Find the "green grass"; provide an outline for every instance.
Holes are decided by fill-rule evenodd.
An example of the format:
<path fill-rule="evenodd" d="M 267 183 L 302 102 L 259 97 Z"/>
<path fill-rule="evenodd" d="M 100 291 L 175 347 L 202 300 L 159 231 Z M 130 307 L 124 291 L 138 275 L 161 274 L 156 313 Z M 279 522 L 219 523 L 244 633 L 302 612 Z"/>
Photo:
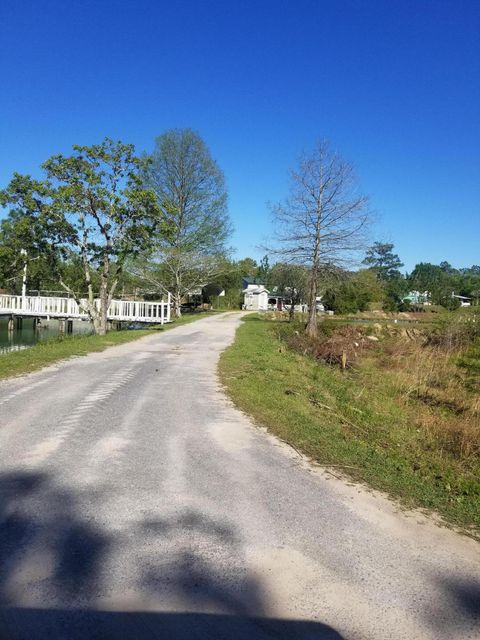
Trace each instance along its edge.
<path fill-rule="evenodd" d="M 480 376 L 480 338 L 477 338 L 471 346 L 461 358 L 459 358 L 459 365 L 465 369 L 473 378 L 473 376 L 477 377 Z"/>
<path fill-rule="evenodd" d="M 163 332 L 214 314 L 217 312 L 204 312 L 200 313 L 187 314 L 169 324 L 161 325 L 156 325 L 146 329 L 134 330 L 109 331 L 106 336 L 90 335 L 65 336 L 43 341 L 29 348 L 0 355 L 0 379 L 21 375 L 35 371 L 69 357 L 86 355 L 91 352 L 102 351 L 111 346 L 120 345 L 138 339 L 156 332 Z"/>
<path fill-rule="evenodd" d="M 418 507 L 436 511 L 448 522 L 468 530 L 471 535 L 480 536 L 480 463 L 478 458 L 467 461 L 458 459 L 439 447 L 429 432 L 416 426 L 416 416 L 419 409 L 418 402 L 401 397 L 393 379 L 377 368 L 372 361 L 346 372 L 288 349 L 279 337 L 279 330 L 287 324 L 263 320 L 250 315 L 239 329 L 234 344 L 222 354 L 219 367 L 221 378 L 235 404 L 272 432 L 324 466 L 333 465 L 355 480 L 362 481 L 399 499 L 406 507 Z"/>

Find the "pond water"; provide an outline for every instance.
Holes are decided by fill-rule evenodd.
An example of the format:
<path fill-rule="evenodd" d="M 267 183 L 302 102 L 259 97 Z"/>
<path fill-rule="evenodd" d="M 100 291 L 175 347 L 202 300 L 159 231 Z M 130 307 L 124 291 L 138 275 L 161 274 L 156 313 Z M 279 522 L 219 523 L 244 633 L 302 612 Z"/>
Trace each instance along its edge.
<path fill-rule="evenodd" d="M 42 319 L 38 325 L 34 328 L 34 323 L 33 318 L 23 318 L 22 329 L 17 329 L 16 319 L 14 319 L 14 327 L 13 331 L 8 332 L 8 317 L 4 316 L 0 318 L 0 355 L 7 352 L 19 350 L 30 347 L 40 341 L 61 336 L 59 321 L 52 319 L 50 320 Z M 90 322 L 78 320 L 74 320 L 72 334 L 76 335 L 92 333 L 92 327 Z"/>

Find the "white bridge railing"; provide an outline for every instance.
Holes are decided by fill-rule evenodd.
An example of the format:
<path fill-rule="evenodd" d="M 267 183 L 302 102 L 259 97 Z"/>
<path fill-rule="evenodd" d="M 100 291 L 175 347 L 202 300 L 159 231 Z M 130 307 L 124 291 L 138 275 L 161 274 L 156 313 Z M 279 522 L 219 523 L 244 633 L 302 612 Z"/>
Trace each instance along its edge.
<path fill-rule="evenodd" d="M 0 314 L 9 314 L 19 316 L 37 316 L 53 318 L 87 319 L 86 302 L 80 301 L 80 305 L 71 298 L 36 296 L 20 296 L 0 294 Z M 168 301 L 157 301 L 153 302 L 112 300 L 108 312 L 108 320 L 153 323 L 165 324 L 170 321 L 170 294 L 168 294 Z M 96 298 L 95 304 L 98 308 L 101 302 Z"/>

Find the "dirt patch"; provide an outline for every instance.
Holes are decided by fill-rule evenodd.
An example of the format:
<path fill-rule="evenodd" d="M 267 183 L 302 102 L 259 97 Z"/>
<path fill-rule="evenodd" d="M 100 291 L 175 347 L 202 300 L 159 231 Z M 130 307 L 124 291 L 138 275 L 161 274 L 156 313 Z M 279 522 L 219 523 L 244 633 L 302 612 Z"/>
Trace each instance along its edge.
<path fill-rule="evenodd" d="M 360 328 L 348 325 L 336 327 L 333 332 L 320 333 L 319 337 L 314 339 L 309 337 L 304 333 L 296 332 L 287 341 L 291 348 L 304 354 L 308 355 L 332 365 L 338 365 L 344 368 L 348 368 L 367 351 L 375 347 L 375 343 L 379 337 L 368 335 Z M 370 338 L 376 337 L 374 341 Z"/>

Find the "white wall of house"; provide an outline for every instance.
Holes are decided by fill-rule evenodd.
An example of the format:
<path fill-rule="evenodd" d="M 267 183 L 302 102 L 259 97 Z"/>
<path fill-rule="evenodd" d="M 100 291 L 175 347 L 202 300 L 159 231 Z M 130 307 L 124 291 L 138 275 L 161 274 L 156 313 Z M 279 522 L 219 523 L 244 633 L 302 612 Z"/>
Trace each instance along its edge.
<path fill-rule="evenodd" d="M 269 295 L 267 291 L 263 291 L 255 296 L 257 299 L 257 304 L 258 310 L 267 310 L 268 308 L 268 295 Z"/>

